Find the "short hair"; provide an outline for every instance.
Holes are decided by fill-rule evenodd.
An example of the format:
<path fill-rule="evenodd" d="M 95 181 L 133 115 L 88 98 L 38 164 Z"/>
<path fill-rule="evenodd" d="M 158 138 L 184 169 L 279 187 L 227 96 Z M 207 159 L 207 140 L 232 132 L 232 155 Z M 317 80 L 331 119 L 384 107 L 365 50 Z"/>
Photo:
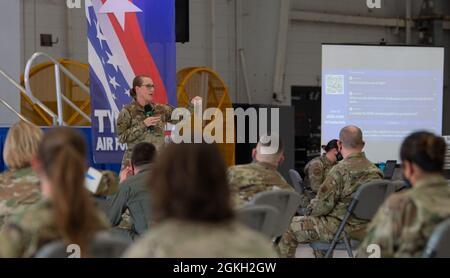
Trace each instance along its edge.
<path fill-rule="evenodd" d="M 444 139 L 432 133 L 424 131 L 418 131 L 420 132 L 415 132 L 408 136 L 403 142 L 400 151 L 400 157 L 402 161 L 408 161 L 414 163 L 426 172 L 439 172 L 443 170 L 445 156 L 447 148 Z"/>
<path fill-rule="evenodd" d="M 153 162 L 155 156 L 156 150 L 155 146 L 153 144 L 146 142 L 142 142 L 133 147 L 131 158 L 131 164 L 135 166 L 139 166 L 151 163 Z"/>
<path fill-rule="evenodd" d="M 334 140 L 331 140 L 325 145 L 320 146 L 322 147 L 322 148 L 325 152 L 329 152 L 330 150 L 337 149 L 338 147 L 338 143 L 337 145 L 338 140 L 336 139 L 332 139 Z"/>
<path fill-rule="evenodd" d="M 31 161 L 33 157 L 37 153 L 40 141 L 41 141 L 43 134 L 42 130 L 37 126 L 33 124 L 28 123 L 24 121 L 20 121 L 12 125 L 8 132 L 5 142 L 5 146 L 3 152 L 3 157 L 6 165 L 12 170 L 25 168 L 31 166 Z"/>
<path fill-rule="evenodd" d="M 230 191 L 227 180 L 226 171 L 226 166 L 220 153 L 218 147 L 214 144 L 208 144 L 204 143 L 192 144 L 183 143 L 177 144 L 172 143 L 162 150 L 151 170 L 148 181 L 150 194 L 152 201 L 152 212 L 156 220 L 159 221 L 170 218 L 197 222 L 218 223 L 232 219 L 234 215 L 230 197 Z"/>
<path fill-rule="evenodd" d="M 342 144 L 345 148 L 352 148 L 350 149 L 360 148 L 364 146 L 363 136 L 362 132 L 360 128 L 356 126 L 347 126 L 343 128 L 342 128 L 339 135 L 339 138 Z"/>

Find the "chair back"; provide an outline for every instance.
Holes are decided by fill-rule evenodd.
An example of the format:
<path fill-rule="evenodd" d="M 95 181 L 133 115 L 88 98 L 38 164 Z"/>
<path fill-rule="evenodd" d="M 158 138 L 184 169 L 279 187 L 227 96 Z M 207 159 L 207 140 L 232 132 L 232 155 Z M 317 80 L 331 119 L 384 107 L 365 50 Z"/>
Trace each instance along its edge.
<path fill-rule="evenodd" d="M 271 206 L 267 205 L 248 205 L 238 210 L 237 217 L 239 221 L 252 229 L 257 231 L 261 233 L 270 238 L 273 236 L 276 223 L 279 214 L 278 210 Z"/>
<path fill-rule="evenodd" d="M 251 201 L 251 203 L 257 205 L 268 205 L 273 207 L 278 210 L 279 214 L 274 228 L 274 232 L 273 237 L 279 237 L 283 235 L 285 231 L 289 228 L 291 221 L 297 210 L 299 206 L 301 201 L 301 197 L 298 193 L 286 190 L 274 190 L 258 193 Z"/>
<path fill-rule="evenodd" d="M 450 258 L 450 219 L 448 219 L 438 225 L 434 230 L 428 241 L 424 252 L 422 257 L 429 258 Z"/>
<path fill-rule="evenodd" d="M 289 170 L 289 174 L 291 181 L 292 185 L 296 191 L 297 192 L 300 194 L 302 194 L 305 192 L 303 184 L 303 180 L 300 174 L 295 169 L 291 169 Z"/>

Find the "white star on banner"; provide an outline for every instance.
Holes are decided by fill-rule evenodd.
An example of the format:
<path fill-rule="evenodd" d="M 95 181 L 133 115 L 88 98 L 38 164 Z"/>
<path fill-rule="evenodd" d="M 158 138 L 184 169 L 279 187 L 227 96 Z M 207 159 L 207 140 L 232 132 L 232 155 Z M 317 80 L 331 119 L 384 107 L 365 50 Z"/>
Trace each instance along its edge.
<path fill-rule="evenodd" d="M 130 92 L 129 90 L 125 90 L 124 94 L 128 96 L 129 97 L 131 97 Z"/>
<path fill-rule="evenodd" d="M 114 88 L 115 91 L 117 87 L 121 87 L 120 86 L 117 82 L 115 77 L 110 77 L 110 81 L 109 82 Z"/>
<path fill-rule="evenodd" d="M 116 71 L 118 71 L 118 67 L 121 65 L 119 61 L 118 61 L 114 55 L 109 55 L 111 54 L 107 53 L 108 57 L 108 59 L 107 63 L 111 65 L 115 68 Z"/>
<path fill-rule="evenodd" d="M 142 10 L 131 2 L 127 0 L 109 0 L 100 8 L 99 13 L 113 13 L 118 21 L 123 30 L 125 30 L 125 14 L 128 13 L 132 12 L 134 13 L 138 12 L 142 12 Z"/>
<path fill-rule="evenodd" d="M 100 29 L 99 22 L 96 22 L 97 38 L 98 39 L 99 39 L 101 47 L 103 48 L 103 46 L 102 41 L 106 41 L 107 40 L 105 36 L 102 33 Z"/>

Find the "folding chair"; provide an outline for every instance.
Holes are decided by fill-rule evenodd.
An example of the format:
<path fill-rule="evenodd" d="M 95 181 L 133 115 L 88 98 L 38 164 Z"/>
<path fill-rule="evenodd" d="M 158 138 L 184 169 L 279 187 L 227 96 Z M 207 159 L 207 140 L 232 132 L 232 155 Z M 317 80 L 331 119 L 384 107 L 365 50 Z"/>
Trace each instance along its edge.
<path fill-rule="evenodd" d="M 352 248 L 352 244 L 357 246 L 358 242 L 354 242 L 350 243 L 348 235 L 344 230 L 348 220 L 352 216 L 361 220 L 365 220 L 370 221 L 374 216 L 378 209 L 389 195 L 395 192 L 395 188 L 392 183 L 386 180 L 376 180 L 369 182 L 362 185 L 358 188 L 351 202 L 347 208 L 347 210 L 335 234 L 331 243 L 323 242 L 314 242 L 309 245 L 314 249 L 317 250 L 327 251 L 325 258 L 328 258 L 332 256 L 333 252 L 336 248 L 338 246 L 340 250 L 345 249 L 350 257 L 353 257 Z M 341 234 L 343 237 L 343 244 L 340 242 Z"/>
<path fill-rule="evenodd" d="M 295 169 L 291 169 L 289 170 L 289 174 L 292 184 L 293 188 L 300 194 L 304 194 L 305 192 L 303 184 L 303 180 L 300 174 Z"/>
<path fill-rule="evenodd" d="M 301 197 L 297 193 L 286 190 L 273 190 L 256 194 L 254 198 L 250 202 L 251 204 L 260 205 L 268 205 L 273 207 L 278 210 L 279 214 L 275 222 L 274 229 L 272 236 L 275 240 L 276 244 L 281 237 L 285 232 L 286 232 L 290 225 L 292 219 L 295 214 L 297 209 L 299 206 L 301 201 Z"/>
<path fill-rule="evenodd" d="M 271 238 L 274 233 L 274 230 L 279 213 L 278 210 L 271 206 L 267 205 L 248 205 L 238 210 L 237 215 L 238 220 L 242 223 L 251 228 Z"/>
<path fill-rule="evenodd" d="M 450 218 L 449 218 L 438 225 L 434 230 L 428 241 L 425 249 L 422 256 L 424 258 L 450 258 Z"/>
<path fill-rule="evenodd" d="M 291 185 L 295 190 L 297 193 L 306 195 L 306 192 L 304 188 L 303 181 L 303 180 L 300 174 L 295 169 L 291 169 L 289 170 L 289 174 L 291 181 Z M 305 208 L 299 207 L 297 210 L 298 215 L 304 215 L 305 213 Z"/>
<path fill-rule="evenodd" d="M 125 241 L 120 238 L 115 237 L 106 232 L 103 232 L 96 234 L 89 244 L 89 251 L 88 256 L 95 258 L 120 258 L 121 256 L 129 245 L 129 243 Z M 38 250 L 34 257 L 37 258 L 68 258 L 71 254 L 71 250 L 68 250 L 68 245 L 61 240 L 48 243 Z"/>

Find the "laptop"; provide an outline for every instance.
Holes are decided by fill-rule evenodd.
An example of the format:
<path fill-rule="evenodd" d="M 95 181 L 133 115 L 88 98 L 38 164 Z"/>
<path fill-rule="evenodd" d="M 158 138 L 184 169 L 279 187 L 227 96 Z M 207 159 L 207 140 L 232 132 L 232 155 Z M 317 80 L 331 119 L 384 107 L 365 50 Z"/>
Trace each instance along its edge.
<path fill-rule="evenodd" d="M 384 177 L 384 179 L 391 180 L 394 174 L 395 169 L 397 164 L 397 161 L 395 160 L 388 160 L 385 165 L 383 173 Z"/>

